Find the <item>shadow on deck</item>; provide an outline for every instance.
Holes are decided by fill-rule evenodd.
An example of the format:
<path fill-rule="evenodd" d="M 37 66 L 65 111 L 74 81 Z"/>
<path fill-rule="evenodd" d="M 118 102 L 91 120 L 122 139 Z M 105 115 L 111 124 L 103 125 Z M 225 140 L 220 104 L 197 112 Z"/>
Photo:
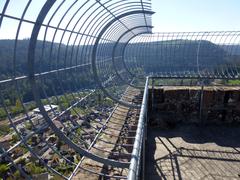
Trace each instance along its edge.
<path fill-rule="evenodd" d="M 151 128 L 148 129 L 148 138 L 147 140 L 145 177 L 150 180 L 169 179 L 194 179 L 192 180 L 201 179 L 240 179 L 240 127 L 209 126 L 205 127 L 190 125 L 183 125 L 170 130 L 166 130 Z"/>

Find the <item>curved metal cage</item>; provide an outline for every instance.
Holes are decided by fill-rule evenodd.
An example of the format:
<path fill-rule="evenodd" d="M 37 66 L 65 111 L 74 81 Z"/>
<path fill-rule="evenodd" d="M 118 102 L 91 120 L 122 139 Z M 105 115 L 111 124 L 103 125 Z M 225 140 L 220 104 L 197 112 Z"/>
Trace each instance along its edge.
<path fill-rule="evenodd" d="M 92 175 L 102 176 L 109 178 L 127 179 L 132 158 L 136 158 L 132 153 L 143 92 L 143 77 L 150 75 L 171 78 L 221 78 L 234 79 L 238 78 L 239 42 L 240 32 L 197 32 L 175 33 L 152 33 L 151 15 L 151 0 L 41 0 L 1 0 L 0 5 L 0 109 L 0 157 L 1 165 L 4 170 L 2 178 L 21 178 L 30 179 L 36 176 L 43 178 L 47 176 L 58 179 L 77 179 Z"/>
<path fill-rule="evenodd" d="M 151 2 L 146 0 L 130 0 L 126 1 L 114 0 L 101 1 L 97 0 L 80 1 L 76 0 L 49 0 L 45 1 L 27 0 L 20 1 L 14 0 L 8 0 L 0 2 L 0 43 L 1 73 L 0 77 L 1 125 L 1 165 L 6 168 L 3 174 L 4 178 L 23 177 L 28 179 L 40 174 L 47 172 L 54 178 L 70 179 L 75 178 L 83 178 L 87 173 L 103 176 L 117 178 L 127 178 L 128 170 L 130 163 L 134 135 L 135 131 L 131 130 L 128 124 L 138 120 L 130 118 L 129 113 L 136 114 L 138 110 L 122 106 L 122 104 L 132 107 L 138 107 L 141 101 L 136 100 L 140 90 L 127 86 L 132 80 L 124 69 L 122 52 L 129 39 L 143 33 L 151 33 Z M 105 166 L 111 167 L 107 172 L 102 172 Z M 104 91 L 111 99 L 106 96 L 100 89 Z"/>
<path fill-rule="evenodd" d="M 219 79 L 239 79 L 239 53 L 240 31 L 223 31 L 217 32 L 180 32 L 158 33 L 147 35 L 141 35 L 136 37 L 129 42 L 126 48 L 125 55 L 124 53 L 125 64 L 127 64 L 127 69 L 133 73 L 137 74 L 158 76 L 164 78 L 196 78 Z"/>

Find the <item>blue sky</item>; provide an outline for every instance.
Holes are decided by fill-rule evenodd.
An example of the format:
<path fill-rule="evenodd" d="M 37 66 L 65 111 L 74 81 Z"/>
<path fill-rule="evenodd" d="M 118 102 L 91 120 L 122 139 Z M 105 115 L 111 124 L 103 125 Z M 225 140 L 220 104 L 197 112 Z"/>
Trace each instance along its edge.
<path fill-rule="evenodd" d="M 154 32 L 165 32 L 192 31 L 213 31 L 236 30 L 240 30 L 240 0 L 152 0 L 152 9 L 156 12 L 153 16 L 153 20 Z"/>
<path fill-rule="evenodd" d="M 236 30 L 240 30 L 240 0 L 152 0 L 152 9 L 156 12 L 153 16 L 153 20 L 154 32 L 163 32 L 206 31 L 219 31 Z M 18 25 L 18 21 L 14 20 L 9 20 L 8 18 L 4 18 L 3 23 L 0 34 L 0 39 L 11 38 L 15 38 L 16 30 Z M 11 0 L 8 7 L 6 13 L 17 17 L 21 16 L 22 12 L 28 1 L 29 0 Z M 36 19 L 37 11 L 38 13 L 46 0 L 34 0 L 26 14 L 25 18 L 29 20 L 35 21 Z M 26 38 L 30 36 L 33 25 L 28 23 L 23 23 L 19 36 L 19 39 Z M 59 21 L 60 14 L 53 20 L 51 25 L 55 26 Z M 6 0 L 0 0 L 0 13 L 1 11 Z M 54 34 L 49 31 L 48 36 L 50 37 Z M 55 4 L 61 3 L 61 0 L 59 0 Z M 68 0 L 65 2 L 71 2 L 74 0 Z M 68 21 L 68 19 L 64 19 L 66 24 Z M 63 9 L 67 7 L 64 6 Z"/>

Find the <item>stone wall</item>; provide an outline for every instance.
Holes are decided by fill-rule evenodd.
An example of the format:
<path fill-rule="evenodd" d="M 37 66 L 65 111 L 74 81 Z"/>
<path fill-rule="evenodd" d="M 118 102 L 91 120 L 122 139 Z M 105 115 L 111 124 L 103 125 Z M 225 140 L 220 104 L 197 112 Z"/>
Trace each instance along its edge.
<path fill-rule="evenodd" d="M 187 87 L 183 86 L 179 87 L 175 86 L 170 87 L 164 86 L 164 87 L 153 89 L 155 90 L 150 89 L 149 96 L 149 116 L 150 124 L 155 126 L 159 126 L 169 128 L 174 127 L 178 123 L 193 123 L 216 124 L 240 124 L 240 87 L 204 87 L 202 91 L 200 87 Z"/>

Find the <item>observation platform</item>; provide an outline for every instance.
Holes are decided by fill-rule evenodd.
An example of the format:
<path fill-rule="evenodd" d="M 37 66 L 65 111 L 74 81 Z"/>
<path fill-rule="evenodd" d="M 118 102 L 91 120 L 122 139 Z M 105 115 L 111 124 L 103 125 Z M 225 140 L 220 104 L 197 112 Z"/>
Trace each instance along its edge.
<path fill-rule="evenodd" d="M 144 175 L 146 179 L 156 180 L 161 179 L 180 179 L 188 180 L 195 179 L 240 179 L 240 143 L 239 139 L 240 133 L 239 129 L 240 125 L 239 120 L 240 115 L 238 110 L 240 93 L 239 87 L 216 86 L 210 87 L 206 87 L 168 86 L 150 89 L 148 108 L 149 120 L 147 132 Z"/>
<path fill-rule="evenodd" d="M 171 180 L 173 179 L 185 180 L 195 179 L 193 180 L 202 179 L 240 179 L 240 145 L 239 138 L 240 134 L 239 127 L 210 126 L 206 127 L 191 125 L 180 125 L 172 129 L 166 130 L 150 127 L 148 130 L 148 135 L 146 155 L 146 166 L 145 175 L 146 179 L 156 180 L 163 179 Z"/>

